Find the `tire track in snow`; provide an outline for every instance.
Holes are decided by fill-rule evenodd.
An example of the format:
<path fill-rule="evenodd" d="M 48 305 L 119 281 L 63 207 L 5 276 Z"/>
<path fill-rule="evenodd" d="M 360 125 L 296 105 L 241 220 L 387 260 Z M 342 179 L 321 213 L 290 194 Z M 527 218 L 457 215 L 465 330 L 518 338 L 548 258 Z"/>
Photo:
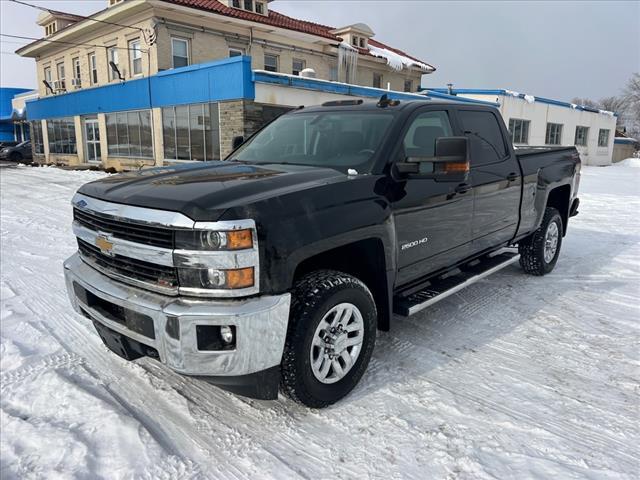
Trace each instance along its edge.
<path fill-rule="evenodd" d="M 0 374 L 0 391 L 15 383 L 21 382 L 26 378 L 31 376 L 38 375 L 45 371 L 54 370 L 65 367 L 67 368 L 82 364 L 84 362 L 83 358 L 75 354 L 66 352 L 51 355 L 41 359 L 34 364 L 28 364 L 7 372 Z"/>

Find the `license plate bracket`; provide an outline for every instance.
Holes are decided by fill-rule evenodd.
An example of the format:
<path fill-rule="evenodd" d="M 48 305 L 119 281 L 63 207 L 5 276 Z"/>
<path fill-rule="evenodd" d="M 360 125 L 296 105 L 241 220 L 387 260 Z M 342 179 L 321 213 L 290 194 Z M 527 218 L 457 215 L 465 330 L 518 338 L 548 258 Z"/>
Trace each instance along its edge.
<path fill-rule="evenodd" d="M 134 360 L 144 356 L 157 356 L 156 350 L 151 347 L 148 347 L 113 330 L 93 320 L 94 326 L 103 342 L 110 350 L 126 360 Z"/>

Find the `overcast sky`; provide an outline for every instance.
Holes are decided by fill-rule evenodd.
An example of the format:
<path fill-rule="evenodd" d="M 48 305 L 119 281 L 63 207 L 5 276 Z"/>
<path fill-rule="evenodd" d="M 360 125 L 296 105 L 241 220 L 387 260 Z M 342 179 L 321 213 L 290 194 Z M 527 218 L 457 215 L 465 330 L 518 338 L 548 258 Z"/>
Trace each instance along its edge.
<path fill-rule="evenodd" d="M 565 100 L 580 96 L 597 99 L 619 93 L 632 73 L 640 70 L 640 1 L 618 2 L 614 1 L 590 2 L 568 1 L 532 2 L 520 1 L 506 2 L 460 1 L 454 2 L 420 1 L 274 0 L 269 6 L 288 15 L 337 27 L 360 22 L 369 24 L 379 40 L 409 53 L 437 67 L 436 73 L 423 77 L 424 86 L 443 86 L 450 82 L 461 88 L 507 88 L 530 94 Z M 11 53 L 25 42 L 2 37 L 0 64 L 2 86 L 35 87 L 35 70 L 33 60 L 21 58 Z M 38 11 L 6 0 L 0 0 L 1 33 L 28 36 L 42 36 L 42 28 L 34 24 Z M 31 0 L 30 2 L 54 9 L 87 15 L 103 8 L 108 0 Z"/>

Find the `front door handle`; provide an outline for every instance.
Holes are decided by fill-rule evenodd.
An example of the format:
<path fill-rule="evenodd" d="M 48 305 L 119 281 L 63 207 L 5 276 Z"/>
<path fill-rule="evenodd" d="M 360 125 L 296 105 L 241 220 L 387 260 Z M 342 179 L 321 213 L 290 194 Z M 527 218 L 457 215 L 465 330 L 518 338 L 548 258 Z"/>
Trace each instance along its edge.
<path fill-rule="evenodd" d="M 458 194 L 463 194 L 468 192 L 471 188 L 471 186 L 470 185 L 466 183 L 462 183 L 455 187 L 454 191 Z"/>
<path fill-rule="evenodd" d="M 511 182 L 517 180 L 519 176 L 518 175 L 517 173 L 511 172 L 513 173 L 509 173 L 506 178 L 507 178 L 507 180 Z"/>

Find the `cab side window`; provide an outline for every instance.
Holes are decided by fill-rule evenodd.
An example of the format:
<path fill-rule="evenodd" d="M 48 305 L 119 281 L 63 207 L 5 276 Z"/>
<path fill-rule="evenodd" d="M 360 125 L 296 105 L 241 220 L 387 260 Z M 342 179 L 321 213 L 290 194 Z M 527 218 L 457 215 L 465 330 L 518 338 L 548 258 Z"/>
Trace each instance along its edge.
<path fill-rule="evenodd" d="M 404 151 L 405 157 L 431 157 L 435 155 L 435 143 L 437 138 L 442 137 L 449 137 L 453 135 L 450 121 L 446 111 L 429 111 L 420 114 L 413 120 L 403 140 Z"/>
<path fill-rule="evenodd" d="M 498 162 L 503 160 L 507 153 L 502 133 L 497 118 L 493 113 L 485 111 L 459 110 L 458 114 L 465 134 L 469 138 L 471 156 L 471 167 L 475 166 Z"/>

